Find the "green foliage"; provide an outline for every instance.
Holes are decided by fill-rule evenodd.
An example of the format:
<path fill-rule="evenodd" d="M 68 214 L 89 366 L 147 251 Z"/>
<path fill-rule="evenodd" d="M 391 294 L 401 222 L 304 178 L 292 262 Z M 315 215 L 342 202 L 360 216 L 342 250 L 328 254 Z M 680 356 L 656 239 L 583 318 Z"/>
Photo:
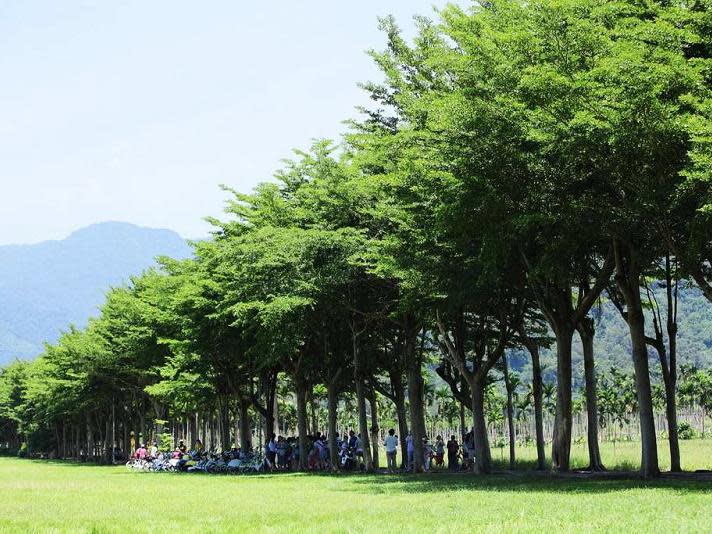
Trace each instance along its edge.
<path fill-rule="evenodd" d="M 678 425 L 678 435 L 681 440 L 688 440 L 693 439 L 697 437 L 697 432 L 688 422 L 684 421 Z"/>

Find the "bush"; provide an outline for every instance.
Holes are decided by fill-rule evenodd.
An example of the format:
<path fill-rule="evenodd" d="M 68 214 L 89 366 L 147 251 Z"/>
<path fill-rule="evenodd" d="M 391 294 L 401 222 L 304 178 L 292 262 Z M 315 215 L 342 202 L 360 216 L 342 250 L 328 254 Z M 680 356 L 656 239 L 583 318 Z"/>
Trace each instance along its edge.
<path fill-rule="evenodd" d="M 18 457 L 23 458 L 27 456 L 28 452 L 28 446 L 27 442 L 23 442 L 20 446 L 20 447 L 17 453 Z"/>
<path fill-rule="evenodd" d="M 678 435 L 679 439 L 684 440 L 693 439 L 697 437 L 697 433 L 695 429 L 687 422 L 681 422 L 678 426 Z"/>

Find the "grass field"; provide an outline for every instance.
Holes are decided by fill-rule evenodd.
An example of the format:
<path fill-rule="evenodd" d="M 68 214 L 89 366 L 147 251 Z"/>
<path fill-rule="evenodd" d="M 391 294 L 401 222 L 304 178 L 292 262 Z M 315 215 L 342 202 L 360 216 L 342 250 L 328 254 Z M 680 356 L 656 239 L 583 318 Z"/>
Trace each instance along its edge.
<path fill-rule="evenodd" d="M 212 476 L 208 475 L 131 473 L 124 467 L 105 467 L 65 462 L 35 461 L 0 458 L 0 532 L 169 532 L 315 532 L 394 532 L 533 531 L 559 530 L 654 531 L 709 531 L 712 527 L 712 482 L 664 478 L 650 482 L 631 480 L 593 480 L 571 476 L 531 475 L 526 472 L 479 477 L 472 475 L 346 475 L 338 476 L 291 474 L 252 476 Z M 683 442 L 683 457 L 689 458 L 687 468 L 709 468 L 712 461 L 712 440 Z M 616 445 L 624 468 L 637 458 L 637 444 Z M 612 450 L 610 445 L 604 446 L 604 460 L 612 467 Z M 577 446 L 573 456 L 578 459 L 580 452 Z"/>

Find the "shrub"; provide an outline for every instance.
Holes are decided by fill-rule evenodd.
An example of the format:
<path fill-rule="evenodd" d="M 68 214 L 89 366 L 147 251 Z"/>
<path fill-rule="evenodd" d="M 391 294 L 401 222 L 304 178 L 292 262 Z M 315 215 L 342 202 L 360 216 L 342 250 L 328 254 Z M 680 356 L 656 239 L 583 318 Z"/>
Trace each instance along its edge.
<path fill-rule="evenodd" d="M 691 426 L 689 422 L 684 421 L 679 423 L 678 428 L 678 435 L 679 439 L 684 440 L 694 439 L 697 435 L 696 430 Z"/>

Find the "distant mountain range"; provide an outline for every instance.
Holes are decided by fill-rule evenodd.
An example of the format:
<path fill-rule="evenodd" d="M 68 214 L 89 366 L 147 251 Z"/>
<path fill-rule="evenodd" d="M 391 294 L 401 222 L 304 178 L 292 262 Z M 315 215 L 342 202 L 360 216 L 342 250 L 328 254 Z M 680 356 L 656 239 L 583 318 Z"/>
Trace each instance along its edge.
<path fill-rule="evenodd" d="M 80 327 L 85 325 L 89 317 L 97 315 L 107 290 L 126 281 L 131 275 L 138 274 L 155 264 L 155 257 L 162 255 L 186 259 L 192 252 L 185 239 L 170 230 L 145 228 L 126 223 L 109 222 L 92 225 L 74 232 L 64 240 L 28 245 L 12 245 L 0 246 L 0 365 L 16 358 L 32 358 L 42 352 L 44 342 L 56 342 L 61 331 L 73 324 Z"/>

